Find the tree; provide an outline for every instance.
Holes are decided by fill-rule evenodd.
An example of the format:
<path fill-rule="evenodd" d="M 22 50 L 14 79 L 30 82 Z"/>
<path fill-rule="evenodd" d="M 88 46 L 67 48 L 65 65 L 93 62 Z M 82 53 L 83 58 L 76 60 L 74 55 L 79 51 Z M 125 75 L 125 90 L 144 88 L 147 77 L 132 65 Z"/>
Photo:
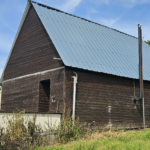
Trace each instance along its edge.
<path fill-rule="evenodd" d="M 150 40 L 148 40 L 146 41 L 144 42 L 147 43 L 150 47 Z"/>

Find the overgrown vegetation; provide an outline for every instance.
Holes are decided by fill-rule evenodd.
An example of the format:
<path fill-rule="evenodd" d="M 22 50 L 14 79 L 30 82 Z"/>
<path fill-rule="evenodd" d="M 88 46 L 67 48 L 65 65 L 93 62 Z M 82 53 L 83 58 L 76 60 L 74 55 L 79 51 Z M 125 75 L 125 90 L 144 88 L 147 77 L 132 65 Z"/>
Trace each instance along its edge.
<path fill-rule="evenodd" d="M 49 147 L 42 148 L 38 148 L 35 150 L 149 150 L 150 148 L 150 129 L 146 129 L 146 131 L 141 130 L 123 131 L 111 132 L 111 131 L 99 133 L 95 133 L 89 136 L 87 136 L 83 139 L 80 139 L 76 141 L 67 143 L 68 144 L 57 144 L 53 146 Z"/>
<path fill-rule="evenodd" d="M 33 115 L 32 118 L 26 117 L 24 116 L 25 110 L 17 113 L 13 113 L 11 117 L 8 115 L 4 117 L 4 121 L 7 123 L 7 127 L 5 133 L 0 135 L 0 150 L 35 150 L 33 149 L 40 150 L 121 150 L 133 150 L 131 149 L 150 150 L 150 129 L 146 129 L 146 131 L 140 130 L 135 130 L 129 131 L 121 130 L 112 132 L 110 127 L 108 132 L 104 131 L 99 132 L 99 130 L 93 132 L 92 124 L 79 124 L 79 118 L 73 123 L 70 109 L 68 111 L 62 118 L 60 126 L 56 127 L 54 124 L 54 128 L 57 129 L 57 141 L 55 145 L 51 146 L 51 139 L 47 136 L 38 136 L 34 133 L 40 133 L 42 129 L 40 125 L 36 125 L 36 115 Z M 49 125 L 47 130 L 46 128 L 46 133 L 51 131 L 54 129 Z M 1 132 L 2 133 L 2 129 Z"/>
<path fill-rule="evenodd" d="M 79 118 L 78 118 L 73 122 L 71 115 L 71 111 L 69 109 L 66 114 L 66 115 L 63 116 L 61 122 L 59 127 L 58 125 L 57 132 L 57 133 L 59 137 L 59 142 L 66 143 L 69 141 L 72 141 L 82 137 L 85 135 L 84 125 L 81 125 L 79 122 Z M 73 124 L 74 122 L 74 126 Z"/>
<path fill-rule="evenodd" d="M 4 123 L 6 123 L 6 129 L 2 128 L 1 127 L 0 144 L 0 149 L 3 150 L 17 150 L 19 149 L 23 150 L 32 149 L 36 147 L 39 143 L 39 139 L 34 136 L 34 132 L 40 128 L 40 126 L 35 125 L 36 119 L 36 115 L 33 115 L 32 119 L 31 119 L 28 117 L 23 116 L 25 113 L 25 111 L 20 111 L 22 112 L 15 113 L 14 112 L 12 116 L 8 115 L 3 117 Z"/>
<path fill-rule="evenodd" d="M 60 125 L 57 128 L 55 124 L 52 128 L 52 125 L 48 126 L 45 132 L 46 136 L 43 136 L 44 134 L 40 125 L 36 125 L 36 115 L 32 116 L 32 119 L 26 116 L 25 118 L 25 111 L 20 111 L 22 112 L 14 113 L 11 117 L 10 115 L 4 116 L 3 120 L 7 125 L 5 132 L 4 133 L 4 129 L 0 128 L 1 129 L 0 142 L 0 150 L 16 150 L 20 149 L 23 150 L 27 150 L 34 149 L 39 146 L 46 146 L 52 144 L 51 135 L 52 131 L 53 133 L 55 128 L 56 130 L 57 136 L 57 143 L 66 143 L 69 141 L 73 141 L 78 139 L 82 137 L 84 137 L 85 133 L 84 126 L 79 123 L 79 118 L 75 121 L 73 126 L 73 121 L 71 116 L 71 112 L 69 109 L 67 112 L 62 118 Z M 40 136 L 40 133 L 42 133 L 42 136 Z M 45 124 L 47 124 L 46 121 Z"/>

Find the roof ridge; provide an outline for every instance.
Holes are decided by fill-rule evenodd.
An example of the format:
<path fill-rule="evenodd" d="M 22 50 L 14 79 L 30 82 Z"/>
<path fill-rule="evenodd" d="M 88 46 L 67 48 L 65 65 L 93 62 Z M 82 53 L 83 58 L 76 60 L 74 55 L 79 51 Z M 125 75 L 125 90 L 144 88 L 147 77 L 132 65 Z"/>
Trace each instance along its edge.
<path fill-rule="evenodd" d="M 39 5 L 47 8 L 50 9 L 63 13 L 64 13 L 71 16 L 82 19 L 83 20 L 96 24 L 104 27 L 118 32 L 126 35 L 134 38 L 138 39 L 138 38 L 132 35 L 126 33 L 113 28 L 111 28 L 107 26 L 101 24 L 87 19 L 74 15 L 63 11 L 50 6 L 37 2 L 31 0 L 31 2 Z"/>

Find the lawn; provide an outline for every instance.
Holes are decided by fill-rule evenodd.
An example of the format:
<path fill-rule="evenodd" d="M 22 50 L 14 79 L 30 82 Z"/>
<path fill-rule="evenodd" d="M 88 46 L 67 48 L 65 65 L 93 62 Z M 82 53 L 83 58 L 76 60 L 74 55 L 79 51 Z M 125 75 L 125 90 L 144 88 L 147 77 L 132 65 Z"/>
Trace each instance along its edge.
<path fill-rule="evenodd" d="M 141 130 L 123 131 L 113 132 L 109 132 L 97 133 L 87 136 L 83 139 L 78 139 L 80 140 L 70 142 L 66 144 L 57 144 L 53 146 L 50 147 L 38 148 L 35 150 L 150 150 L 150 129 L 146 129 L 145 131 Z"/>

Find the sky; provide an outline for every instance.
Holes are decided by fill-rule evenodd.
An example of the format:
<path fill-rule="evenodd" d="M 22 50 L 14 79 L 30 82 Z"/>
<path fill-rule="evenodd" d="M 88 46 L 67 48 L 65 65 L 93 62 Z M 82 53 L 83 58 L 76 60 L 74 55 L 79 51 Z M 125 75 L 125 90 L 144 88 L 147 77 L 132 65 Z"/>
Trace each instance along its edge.
<path fill-rule="evenodd" d="M 34 1 L 45 4 L 72 14 L 101 24 L 121 31 L 126 33 L 137 37 L 138 35 L 138 31 L 137 24 L 142 24 L 143 38 L 145 40 L 150 40 L 150 19 L 149 15 L 150 11 L 150 0 L 34 0 Z M 16 34 L 27 3 L 27 0 L 0 0 L 0 77 L 4 68 L 10 51 Z"/>

